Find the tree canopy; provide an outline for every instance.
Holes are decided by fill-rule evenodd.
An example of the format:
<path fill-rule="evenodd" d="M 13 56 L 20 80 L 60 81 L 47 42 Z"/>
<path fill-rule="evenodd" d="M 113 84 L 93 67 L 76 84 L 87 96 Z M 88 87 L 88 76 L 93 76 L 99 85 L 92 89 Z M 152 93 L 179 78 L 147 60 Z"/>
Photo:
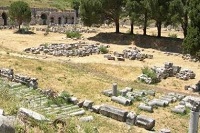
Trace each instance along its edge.
<path fill-rule="evenodd" d="M 191 21 L 189 26 L 186 38 L 185 37 L 183 45 L 184 47 L 184 52 L 187 53 L 191 54 L 191 55 L 196 57 L 199 58 L 200 58 L 200 5 L 199 0 L 191 0 L 189 3 L 189 11 L 190 9 L 189 16 Z"/>
<path fill-rule="evenodd" d="M 81 0 L 81 8 L 80 6 L 81 11 L 81 15 L 82 21 L 87 25 L 98 24 L 102 23 L 101 24 L 106 20 L 112 22 L 114 22 L 116 26 L 116 33 L 119 33 L 119 21 L 122 10 L 125 4 L 125 0 Z M 99 20 L 96 20 L 97 19 Z"/>
<path fill-rule="evenodd" d="M 26 2 L 21 1 L 18 1 L 14 2 L 10 5 L 9 12 L 10 19 L 14 21 L 18 21 L 17 22 L 19 26 L 19 31 L 20 29 L 20 25 L 24 22 L 25 22 L 27 23 L 31 21 L 31 10 L 29 6 Z"/>

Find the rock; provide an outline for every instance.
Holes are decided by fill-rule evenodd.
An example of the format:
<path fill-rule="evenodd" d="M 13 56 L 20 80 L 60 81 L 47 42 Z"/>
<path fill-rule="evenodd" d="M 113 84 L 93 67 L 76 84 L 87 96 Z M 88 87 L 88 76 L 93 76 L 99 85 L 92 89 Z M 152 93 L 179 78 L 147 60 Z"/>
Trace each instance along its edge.
<path fill-rule="evenodd" d="M 91 109 L 94 102 L 89 100 L 85 100 L 83 104 L 83 107 L 87 109 Z"/>
<path fill-rule="evenodd" d="M 74 112 L 69 114 L 69 116 L 77 116 L 85 114 L 85 110 L 79 110 L 81 111 Z"/>
<path fill-rule="evenodd" d="M 148 130 L 152 130 L 155 125 L 155 120 L 151 118 L 145 117 L 147 116 L 139 115 L 138 115 L 136 119 L 136 124 L 135 122 L 136 125 L 144 128 Z"/>
<path fill-rule="evenodd" d="M 78 102 L 78 101 L 77 97 L 70 97 L 69 100 L 71 102 L 74 104 L 77 104 Z"/>
<path fill-rule="evenodd" d="M 38 121 L 46 121 L 49 119 L 45 118 L 46 117 L 38 113 L 28 109 L 24 108 L 20 108 L 18 112 L 19 119 L 20 118 L 24 119 L 22 118 L 26 117 L 24 118 L 28 117 Z"/>
<path fill-rule="evenodd" d="M 99 113 L 100 109 L 102 105 L 93 105 L 92 107 L 92 111 L 96 113 Z"/>
<path fill-rule="evenodd" d="M 146 105 L 143 103 L 141 103 L 138 107 L 139 109 L 153 113 L 153 107 L 151 106 Z"/>
<path fill-rule="evenodd" d="M 4 110 L 2 109 L 0 109 L 0 115 L 4 115 Z"/>
<path fill-rule="evenodd" d="M 93 121 L 94 117 L 93 119 L 93 116 L 88 116 L 84 117 L 81 117 L 79 120 L 79 121 L 84 122 L 88 122 Z"/>
<path fill-rule="evenodd" d="M 117 108 L 113 106 L 107 105 L 102 105 L 100 109 L 100 114 L 101 114 L 108 117 L 112 118 L 119 121 L 125 122 L 126 121 L 126 117 L 128 113 L 128 111 Z"/>
<path fill-rule="evenodd" d="M 124 97 L 120 96 L 116 97 L 117 96 L 113 96 L 112 95 L 111 100 L 116 102 L 120 104 L 127 105 L 131 105 L 132 104 L 131 100 L 128 99 Z"/>
<path fill-rule="evenodd" d="M 135 125 L 136 117 L 137 117 L 136 113 L 132 112 L 129 112 L 127 116 L 126 123 L 126 124 L 131 125 Z"/>
<path fill-rule="evenodd" d="M 15 121 L 15 117 L 13 116 L 4 116 L 0 115 L 0 133 L 15 133 L 15 129 L 14 125 Z"/>

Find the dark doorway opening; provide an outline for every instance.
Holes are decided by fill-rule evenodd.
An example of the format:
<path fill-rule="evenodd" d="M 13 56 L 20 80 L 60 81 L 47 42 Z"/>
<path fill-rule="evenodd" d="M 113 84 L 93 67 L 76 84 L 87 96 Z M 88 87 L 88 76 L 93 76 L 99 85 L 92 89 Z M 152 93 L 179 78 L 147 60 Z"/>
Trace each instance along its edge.
<path fill-rule="evenodd" d="M 58 19 L 58 23 L 60 26 L 61 22 L 61 17 L 59 17 Z"/>
<path fill-rule="evenodd" d="M 4 11 L 2 14 L 3 21 L 4 19 L 4 24 L 2 25 L 7 25 L 7 18 L 8 18 L 6 13 Z"/>
<path fill-rule="evenodd" d="M 65 24 L 69 23 L 68 22 L 68 18 L 66 16 L 65 20 Z"/>
<path fill-rule="evenodd" d="M 74 24 L 74 17 L 72 17 L 72 21 L 71 24 Z"/>
<path fill-rule="evenodd" d="M 45 14 L 41 14 L 42 24 L 42 25 L 46 25 L 47 23 L 47 15 Z"/>

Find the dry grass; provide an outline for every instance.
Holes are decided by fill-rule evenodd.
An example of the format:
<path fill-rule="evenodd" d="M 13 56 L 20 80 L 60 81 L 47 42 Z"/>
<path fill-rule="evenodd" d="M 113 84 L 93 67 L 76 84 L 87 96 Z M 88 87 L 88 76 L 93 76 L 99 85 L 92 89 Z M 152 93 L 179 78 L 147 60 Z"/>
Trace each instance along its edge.
<path fill-rule="evenodd" d="M 159 92 L 164 92 L 172 90 L 187 93 L 183 88 L 184 85 L 196 83 L 198 80 L 200 71 L 198 64 L 182 60 L 180 56 L 167 56 L 159 51 L 151 49 L 145 49 L 145 53 L 154 54 L 154 59 L 150 60 L 147 59 L 143 62 L 126 60 L 125 62 L 111 61 L 106 60 L 102 55 L 95 55 L 81 58 L 75 57 L 71 58 L 63 57 L 56 57 L 48 56 L 48 58 L 44 59 L 44 55 L 33 55 L 22 53 L 23 49 L 30 47 L 37 46 L 42 43 L 69 43 L 73 41 L 65 39 L 65 35 L 55 33 L 51 33 L 47 36 L 44 37 L 43 32 L 37 32 L 33 35 L 23 35 L 13 34 L 13 31 L 9 30 L 0 31 L 2 39 L 0 42 L 0 67 L 14 68 L 15 72 L 39 78 L 39 86 L 44 89 L 49 88 L 59 91 L 65 90 L 82 99 L 89 99 L 94 100 L 96 104 L 106 103 L 110 104 L 139 113 L 143 114 L 156 119 L 156 125 L 155 130 L 157 131 L 162 128 L 170 128 L 172 132 L 187 132 L 189 116 L 174 115 L 170 111 L 170 107 L 166 108 L 157 108 L 154 113 L 148 113 L 137 109 L 139 102 L 135 102 L 132 106 L 125 107 L 110 101 L 111 99 L 101 94 L 101 90 L 110 89 L 113 82 L 117 82 L 120 88 L 128 86 L 132 87 L 135 89 L 151 89 L 156 87 Z M 183 81 L 173 78 L 167 79 L 156 85 L 152 85 L 148 86 L 134 81 L 141 72 L 141 67 L 148 66 L 162 66 L 165 61 L 173 61 L 176 65 L 180 65 L 192 69 L 197 74 L 197 78 L 189 81 Z M 94 114 L 95 120 L 93 124 L 102 132 L 114 132 L 119 133 L 124 132 L 128 133 L 129 132 L 143 133 L 148 132 L 143 129 L 136 127 L 130 127 L 120 122 Z M 110 44 L 110 50 L 120 52 L 128 46 L 115 45 Z M 96 35 L 93 33 L 91 34 L 84 34 L 85 38 Z M 127 30 L 127 27 L 122 30 Z"/>

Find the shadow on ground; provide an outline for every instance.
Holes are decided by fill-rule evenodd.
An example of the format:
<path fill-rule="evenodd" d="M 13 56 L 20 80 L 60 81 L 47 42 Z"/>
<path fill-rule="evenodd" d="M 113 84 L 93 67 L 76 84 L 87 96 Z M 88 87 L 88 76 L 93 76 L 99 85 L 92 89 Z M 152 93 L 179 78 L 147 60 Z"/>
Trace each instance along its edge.
<path fill-rule="evenodd" d="M 129 34 L 123 33 L 117 33 L 119 34 L 115 33 L 100 33 L 96 35 L 96 36 L 88 38 L 88 39 L 93 41 L 97 41 L 101 43 L 105 43 L 109 44 L 110 43 L 120 45 L 128 45 L 132 44 L 133 39 L 134 41 L 134 36 Z"/>
<path fill-rule="evenodd" d="M 21 29 L 22 30 L 17 30 L 17 31 L 13 33 L 17 34 L 36 34 L 34 32 L 27 30 Z"/>
<path fill-rule="evenodd" d="M 135 35 L 134 38 L 134 44 L 139 47 L 144 48 L 150 48 L 158 50 L 167 52 L 171 52 L 182 53 L 182 47 L 183 39 L 178 38 L 162 37 L 159 38 L 155 36 L 147 36 L 139 35 Z"/>

